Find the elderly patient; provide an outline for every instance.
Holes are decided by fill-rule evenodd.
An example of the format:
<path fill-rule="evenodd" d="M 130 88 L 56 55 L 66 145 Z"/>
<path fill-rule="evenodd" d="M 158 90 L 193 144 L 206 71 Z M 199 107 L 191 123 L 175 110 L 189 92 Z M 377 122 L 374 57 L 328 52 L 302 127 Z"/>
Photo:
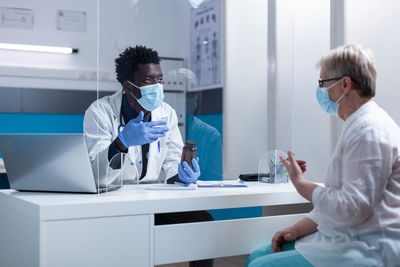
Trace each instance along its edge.
<path fill-rule="evenodd" d="M 251 254 L 246 264 L 251 267 L 260 266 L 335 266 L 400 266 L 400 129 L 390 116 L 371 99 L 375 96 L 376 72 L 372 56 L 369 50 L 358 45 L 346 45 L 332 50 L 320 60 L 320 79 L 316 94 L 318 102 L 323 110 L 332 115 L 337 116 L 344 121 L 341 137 L 325 174 L 326 186 L 322 187 L 306 181 L 290 150 L 288 160 L 281 158 L 297 191 L 305 198 L 313 203 L 314 209 L 303 219 L 294 225 L 276 233 L 270 245 L 258 249 Z"/>

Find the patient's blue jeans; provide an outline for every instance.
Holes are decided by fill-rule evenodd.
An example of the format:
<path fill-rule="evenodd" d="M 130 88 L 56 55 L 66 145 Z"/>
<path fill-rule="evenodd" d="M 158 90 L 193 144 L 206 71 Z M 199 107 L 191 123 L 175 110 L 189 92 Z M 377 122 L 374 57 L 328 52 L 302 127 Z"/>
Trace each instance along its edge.
<path fill-rule="evenodd" d="M 246 263 L 245 267 L 261 267 L 259 266 L 278 267 L 292 266 L 301 267 L 312 267 L 313 265 L 308 262 L 299 252 L 295 250 L 294 246 L 294 242 L 290 242 L 282 244 L 282 252 L 273 252 L 271 244 L 263 246 L 255 250 L 249 257 Z"/>

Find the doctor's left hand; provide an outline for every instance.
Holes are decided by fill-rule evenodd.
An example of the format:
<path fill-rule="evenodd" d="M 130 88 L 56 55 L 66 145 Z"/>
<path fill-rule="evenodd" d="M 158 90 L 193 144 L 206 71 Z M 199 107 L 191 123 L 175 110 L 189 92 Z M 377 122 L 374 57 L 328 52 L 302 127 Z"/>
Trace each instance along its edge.
<path fill-rule="evenodd" d="M 201 173 L 200 172 L 200 167 L 198 163 L 199 159 L 198 160 L 198 156 L 195 160 L 193 157 L 192 161 L 193 169 L 189 166 L 189 164 L 185 161 L 181 164 L 178 165 L 178 176 L 180 180 L 186 184 L 188 184 L 195 183 L 199 177 Z"/>

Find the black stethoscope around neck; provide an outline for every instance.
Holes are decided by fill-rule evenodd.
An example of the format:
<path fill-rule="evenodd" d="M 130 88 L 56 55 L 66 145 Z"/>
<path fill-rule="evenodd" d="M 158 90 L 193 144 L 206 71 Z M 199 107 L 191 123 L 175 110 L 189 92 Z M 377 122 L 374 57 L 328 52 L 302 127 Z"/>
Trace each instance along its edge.
<path fill-rule="evenodd" d="M 126 125 L 127 124 L 124 124 L 123 118 L 123 114 L 122 109 L 123 111 L 122 105 L 123 107 L 122 99 L 121 103 L 120 114 L 119 119 L 118 134 L 120 134 L 122 130 Z M 158 139 L 158 147 L 160 151 L 160 142 Z M 145 115 L 148 116 L 148 114 Z"/>
<path fill-rule="evenodd" d="M 119 123 L 118 130 L 118 134 L 121 133 L 122 129 L 127 125 L 123 123 L 123 98 L 122 96 L 120 110 Z"/>
<path fill-rule="evenodd" d="M 122 130 L 125 126 L 125 124 L 123 124 L 122 112 L 122 108 L 121 106 L 120 117 L 120 123 L 118 127 L 118 134 L 120 134 Z"/>
<path fill-rule="evenodd" d="M 120 108 L 119 124 L 118 129 L 118 134 L 120 134 L 123 128 L 126 126 L 123 122 L 123 114 L 122 116 L 123 112 L 122 114 L 123 108 L 122 109 L 123 105 L 123 96 L 122 96 Z"/>
<path fill-rule="evenodd" d="M 121 101 L 120 115 L 119 118 L 119 123 L 120 121 L 118 128 L 118 135 L 120 134 L 122 130 L 122 129 L 127 125 L 123 123 L 123 115 L 122 110 L 123 102 L 123 98 Z M 160 152 L 161 144 L 160 145 L 160 141 L 158 138 L 157 143 L 158 152 Z"/>

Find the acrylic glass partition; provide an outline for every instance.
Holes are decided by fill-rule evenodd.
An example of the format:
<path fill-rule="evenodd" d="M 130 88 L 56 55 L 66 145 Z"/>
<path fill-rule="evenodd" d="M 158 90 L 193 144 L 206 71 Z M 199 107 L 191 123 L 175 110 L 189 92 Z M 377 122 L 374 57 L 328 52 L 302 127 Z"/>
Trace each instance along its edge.
<path fill-rule="evenodd" d="M 11 45 L 11 49 L 0 49 L 0 133 L 49 134 L 82 134 L 84 113 L 90 104 L 97 99 L 96 57 L 97 53 L 97 5 L 96 1 L 72 1 L 66 6 L 60 1 L 52 1 L 47 0 L 38 2 L 33 5 L 28 1 L 2 1 L 0 10 L 2 18 L 2 22 L 0 27 L 1 43 Z M 8 184 L 6 175 L 7 167 L 2 166 L 3 158 L 7 166 L 7 154 L 1 153 L 0 158 L 0 188 L 5 188 Z M 42 151 L 38 149 L 35 153 L 40 157 Z"/>
<path fill-rule="evenodd" d="M 262 156 L 269 151 L 276 149 L 286 152 L 293 148 L 293 67 L 294 39 L 293 22 L 289 14 L 283 8 L 269 9 L 260 15 L 266 24 L 263 29 L 266 35 L 250 35 L 254 42 L 264 42 L 267 46 L 257 48 L 267 57 L 253 59 L 258 61 L 266 73 L 249 78 L 255 80 L 248 89 L 255 97 L 246 94 L 246 80 L 244 75 L 242 89 L 243 93 L 226 81 L 229 57 L 225 50 L 237 40 L 226 39 L 227 17 L 226 5 L 224 1 L 214 0 L 205 2 L 195 9 L 189 1 L 179 0 L 121 1 L 116 5 L 108 1 L 98 0 L 97 5 L 98 18 L 97 31 L 97 96 L 110 95 L 107 101 L 115 101 L 111 104 L 112 114 L 107 118 L 98 113 L 96 119 L 99 141 L 106 136 L 107 142 L 102 143 L 107 150 L 107 144 L 114 141 L 118 135 L 117 126 L 123 125 L 138 114 L 138 109 L 128 116 L 123 110 L 123 101 L 126 108 L 135 110 L 132 106 L 141 106 L 138 102 L 133 100 L 130 94 L 140 90 L 133 85 L 143 86 L 131 67 L 116 69 L 116 58 L 129 58 L 121 53 L 129 54 L 137 46 L 144 46 L 158 52 L 163 80 L 164 104 L 152 112 L 151 120 L 164 119 L 168 121 L 170 130 L 165 138 L 158 139 L 146 146 L 131 147 L 120 168 L 105 167 L 102 162 L 94 163 L 97 182 L 102 187 L 114 179 L 108 175 L 124 177 L 121 184 L 165 182 L 177 173 L 182 145 L 188 140 L 196 142 L 201 173 L 200 180 L 237 179 L 240 173 L 256 173 Z M 229 121 L 234 121 L 233 114 L 241 109 L 240 101 L 238 106 L 232 109 L 228 102 L 227 93 L 233 95 L 246 106 L 258 106 L 251 111 L 257 114 L 258 124 L 262 125 L 259 140 L 252 139 L 254 131 L 258 131 L 257 125 L 244 123 L 241 132 L 235 137 L 236 129 L 241 123 L 224 123 L 224 116 Z M 227 136 L 237 144 L 250 143 L 249 146 L 237 153 L 224 143 L 224 129 Z M 249 66 L 237 64 L 236 71 L 245 73 Z M 104 157 L 110 161 L 113 155 L 110 151 L 102 151 Z M 244 50 L 253 48 L 243 41 L 238 48 Z M 270 33 L 278 23 L 284 29 L 279 31 L 274 30 L 274 37 Z M 165 161 L 172 159 L 175 164 L 161 162 L 154 165 L 154 160 Z M 112 120 L 112 126 L 105 124 L 104 120 Z M 169 114 L 169 105 L 174 110 Z M 125 71 L 132 72 L 128 74 L 120 73 Z M 95 161 L 103 161 L 97 157 Z M 243 114 L 249 111 L 243 109 Z M 251 116 L 245 119 L 251 121 Z M 160 117 L 160 112 L 165 114 Z"/>
<path fill-rule="evenodd" d="M 293 128 L 294 106 L 294 46 L 295 42 L 294 35 L 294 25 L 293 20 L 289 13 L 279 6 L 269 6 L 268 19 L 268 69 L 267 108 L 267 128 L 268 136 L 267 149 L 260 159 L 258 167 L 258 181 L 268 183 L 286 183 L 289 181 L 287 172 L 280 160 L 280 156 L 287 158 L 287 152 L 293 149 L 293 137 L 295 133 Z"/>
<path fill-rule="evenodd" d="M 10 103 L 16 103 L 2 110 L 1 132 L 62 133 L 85 133 L 89 154 L 97 185 L 102 186 L 115 181 L 117 171 L 122 176 L 131 175 L 135 181 L 143 161 L 132 156 L 119 159 L 108 153 L 110 143 L 114 141 L 118 134 L 117 127 L 120 123 L 118 102 L 111 113 L 97 100 L 122 91 L 122 85 L 116 80 L 115 59 L 128 47 L 143 45 L 158 52 L 164 79 L 164 100 L 175 110 L 178 128 L 183 141 L 188 140 L 196 141 L 201 172 L 200 180 L 237 179 L 240 173 L 257 172 L 258 163 L 264 153 L 272 149 L 286 151 L 292 147 L 292 112 L 291 108 L 293 84 L 293 26 L 289 15 L 283 11 L 265 12 L 263 19 L 268 26 L 268 17 L 275 17 L 285 25 L 285 30 L 276 32 L 276 43 L 270 42 L 259 50 L 268 51 L 268 57 L 254 58 L 235 71 L 245 71 L 253 61 L 260 61 L 264 66 L 259 77 L 248 89 L 255 97 L 245 94 L 248 82 L 243 76 L 241 85 L 244 96 L 242 102 L 250 106 L 259 93 L 265 96 L 255 113 L 260 114 L 258 124 L 264 125 L 259 140 L 252 139 L 254 132 L 259 130 L 244 123 L 244 129 L 236 136 L 236 130 L 224 122 L 224 116 L 233 121 L 232 115 L 240 109 L 240 105 L 231 110 L 226 95 L 239 95 L 238 90 L 227 83 L 227 48 L 238 42 L 234 39 L 227 39 L 227 3 L 218 0 L 206 1 L 195 9 L 190 1 L 182 0 L 129 0 L 121 1 L 117 4 L 104 0 L 77 2 L 77 8 L 69 9 L 43 3 L 46 7 L 34 12 L 32 8 L 27 7 L 23 10 L 25 18 L 35 17 L 33 24 L 11 25 L 0 29 L 7 42 L 69 47 L 74 49 L 71 55 L 35 52 L 1 51 L 4 63 L 10 71 L 9 77 L 1 77 L 3 91 Z M 156 174 L 149 172 L 144 182 L 165 181 L 173 173 L 157 167 L 161 172 Z M 237 145 L 248 141 L 249 147 L 237 153 L 231 153 L 230 146 L 222 141 L 231 136 Z M 132 173 L 122 174 L 122 169 L 109 167 L 112 160 L 135 169 Z M 264 42 L 268 32 L 265 25 L 265 34 L 253 35 L 251 43 Z M 236 53 L 251 49 L 243 41 Z M 151 147 L 149 154 L 158 150 L 157 140 Z M 11 3 L 8 13 L 16 15 Z M 246 22 L 244 18 L 241 26 L 251 28 Z M 84 125 L 84 113 L 90 107 Z M 277 49 L 285 52 L 274 55 Z"/>
<path fill-rule="evenodd" d="M 222 117 L 223 85 L 221 65 L 223 48 L 221 42 L 222 35 L 221 28 L 222 1 L 210 1 L 195 9 L 188 0 L 173 0 L 119 1 L 117 5 L 109 1 L 99 0 L 98 5 L 98 94 L 118 94 L 113 98 L 117 99 L 113 123 L 117 125 L 123 124 L 137 115 L 136 107 L 141 105 L 129 95 L 125 94 L 124 81 L 129 80 L 128 92 L 141 91 L 130 84 L 130 82 L 140 87 L 144 85 L 142 80 L 134 75 L 132 68 L 125 68 L 129 73 L 117 81 L 115 60 L 127 49 L 126 54 L 131 53 L 136 46 L 142 46 L 157 51 L 163 76 L 164 104 L 151 112 L 151 120 L 168 120 L 169 131 L 165 137 L 150 143 L 147 148 L 143 146 L 130 147 L 122 169 L 109 169 L 109 173 L 115 174 L 120 171 L 125 184 L 137 183 L 139 178 L 141 183 L 165 182 L 177 173 L 178 165 L 181 161 L 182 147 L 187 139 L 196 142 L 201 174 L 200 179 L 221 180 L 223 176 L 222 147 Z M 123 100 L 126 108 L 135 110 L 128 116 L 123 110 L 122 123 L 120 121 L 121 106 Z M 116 130 L 107 137 L 107 143 L 114 140 L 118 134 Z M 143 64 L 154 63 L 154 59 L 144 59 Z M 98 117 L 100 133 L 103 118 Z M 121 66 L 118 72 L 124 71 Z M 109 182 L 108 178 L 103 180 Z"/>
<path fill-rule="evenodd" d="M 274 10 L 269 12 L 270 24 L 276 23 L 274 25 L 270 25 L 269 30 L 274 32 L 269 35 L 270 38 L 268 52 L 269 63 L 268 68 L 268 119 L 269 127 L 268 131 L 270 138 L 268 145 L 268 150 L 278 149 L 286 153 L 293 148 L 293 116 L 294 111 L 293 107 L 294 99 L 294 43 L 295 45 L 293 20 L 286 10 L 278 7 Z"/>

